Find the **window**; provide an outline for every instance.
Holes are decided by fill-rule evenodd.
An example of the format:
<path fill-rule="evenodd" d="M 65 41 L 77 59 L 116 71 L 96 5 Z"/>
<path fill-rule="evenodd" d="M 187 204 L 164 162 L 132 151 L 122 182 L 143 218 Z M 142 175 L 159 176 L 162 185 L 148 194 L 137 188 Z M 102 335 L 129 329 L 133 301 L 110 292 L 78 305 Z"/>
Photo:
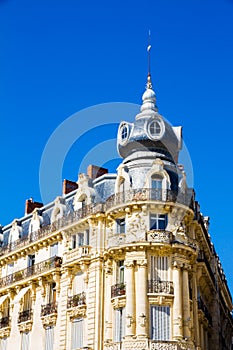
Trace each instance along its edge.
<path fill-rule="evenodd" d="M 115 310 L 115 322 L 114 337 L 114 341 L 117 342 L 121 342 L 125 334 L 125 308 L 120 308 Z"/>
<path fill-rule="evenodd" d="M 85 244 L 85 239 L 86 241 L 87 246 L 89 243 L 89 230 L 88 230 L 84 232 L 86 233 L 84 234 L 85 233 L 81 233 L 73 234 L 71 237 L 71 248 L 74 249 L 78 247 L 84 246 Z"/>
<path fill-rule="evenodd" d="M 0 350 L 7 350 L 7 342 L 8 338 L 6 336 L 5 338 L 1 338 L 0 343 Z"/>
<path fill-rule="evenodd" d="M 151 178 L 151 185 L 152 189 L 162 189 L 162 180 L 163 180 L 162 176 L 158 175 L 153 175 Z"/>
<path fill-rule="evenodd" d="M 49 304 L 55 302 L 56 300 L 56 283 L 54 282 L 50 283 L 49 283 L 47 287 L 47 301 Z"/>
<path fill-rule="evenodd" d="M 9 275 L 13 273 L 14 271 L 14 263 L 11 263 L 7 265 L 7 275 Z"/>
<path fill-rule="evenodd" d="M 167 281 L 168 279 L 168 257 L 161 256 L 151 256 L 150 265 L 150 279 L 152 280 L 163 281 Z"/>
<path fill-rule="evenodd" d="M 78 272 L 74 277 L 73 282 L 73 295 L 75 295 L 83 293 L 85 289 L 84 280 L 84 276 L 82 272 Z"/>
<path fill-rule="evenodd" d="M 116 228 L 117 234 L 121 234 L 125 233 L 125 218 L 121 218 L 123 219 L 117 219 L 116 221 L 116 225 L 117 227 Z"/>
<path fill-rule="evenodd" d="M 5 318 L 9 318 L 10 314 L 10 299 L 8 298 L 3 302 L 2 307 L 2 317 Z"/>
<path fill-rule="evenodd" d="M 71 329 L 71 350 L 75 350 L 78 348 L 83 348 L 83 325 L 84 321 L 83 318 L 75 318 L 77 319 L 73 319 Z"/>
<path fill-rule="evenodd" d="M 35 260 L 35 254 L 31 255 L 28 255 L 28 269 L 32 274 L 34 270 Z"/>
<path fill-rule="evenodd" d="M 163 121 L 159 118 L 155 118 L 157 119 L 153 119 L 148 123 L 147 130 L 148 136 L 152 139 L 156 140 L 162 137 L 162 136 L 164 132 L 164 125 Z"/>
<path fill-rule="evenodd" d="M 31 295 L 30 291 L 28 291 L 24 294 L 23 299 L 23 311 L 27 311 L 32 309 L 31 308 L 32 302 Z"/>
<path fill-rule="evenodd" d="M 151 214 L 150 217 L 150 230 L 165 230 L 167 225 L 167 215 L 161 214 Z"/>
<path fill-rule="evenodd" d="M 170 340 L 170 307 L 166 306 L 151 306 L 151 339 L 154 340 L 159 340 L 166 341 Z"/>
<path fill-rule="evenodd" d="M 21 335 L 21 350 L 28 350 L 29 348 L 29 332 L 22 332 Z"/>
<path fill-rule="evenodd" d="M 53 257 L 58 255 L 58 243 L 56 243 L 50 246 L 50 257 Z"/>
<path fill-rule="evenodd" d="M 124 260 L 121 260 L 117 262 L 116 280 L 116 283 L 119 284 L 123 284 L 124 282 Z"/>
<path fill-rule="evenodd" d="M 48 326 L 47 328 L 46 326 L 45 333 L 45 350 L 53 350 L 54 338 L 54 327 L 52 326 Z"/>
<path fill-rule="evenodd" d="M 119 141 L 121 144 L 125 144 L 129 137 L 130 132 L 129 131 L 129 125 L 125 123 L 122 123 L 119 128 L 118 135 Z"/>

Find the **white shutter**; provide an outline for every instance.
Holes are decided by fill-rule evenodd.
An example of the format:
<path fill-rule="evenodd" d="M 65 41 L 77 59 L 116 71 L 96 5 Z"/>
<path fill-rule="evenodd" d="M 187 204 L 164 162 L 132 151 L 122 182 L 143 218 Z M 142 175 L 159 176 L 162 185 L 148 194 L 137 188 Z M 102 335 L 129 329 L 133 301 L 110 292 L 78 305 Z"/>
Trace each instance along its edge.
<path fill-rule="evenodd" d="M 77 318 L 72 321 L 72 325 L 71 344 L 71 349 L 74 350 L 78 348 L 82 348 L 83 346 L 83 318 Z"/>
<path fill-rule="evenodd" d="M 45 330 L 45 350 L 51 350 L 53 349 L 54 339 L 54 327 L 52 326 L 48 326 Z"/>
<path fill-rule="evenodd" d="M 159 340 L 166 341 L 170 340 L 170 307 L 166 306 L 151 306 L 151 339 L 154 340 Z"/>
<path fill-rule="evenodd" d="M 84 277 L 83 273 L 77 273 L 74 278 L 73 283 L 73 295 L 76 295 L 84 292 Z"/>
<path fill-rule="evenodd" d="M 115 310 L 115 324 L 114 337 L 114 341 L 117 342 L 121 342 L 125 334 L 125 308 L 120 308 Z"/>
<path fill-rule="evenodd" d="M 7 338 L 2 338 L 1 341 L 1 345 L 0 350 L 7 350 L 7 339 L 9 338 L 5 337 Z"/>
<path fill-rule="evenodd" d="M 22 341 L 21 350 L 28 350 L 29 348 L 29 332 L 22 332 Z"/>
<path fill-rule="evenodd" d="M 161 257 L 151 256 L 151 280 L 167 281 L 168 279 L 168 257 Z"/>

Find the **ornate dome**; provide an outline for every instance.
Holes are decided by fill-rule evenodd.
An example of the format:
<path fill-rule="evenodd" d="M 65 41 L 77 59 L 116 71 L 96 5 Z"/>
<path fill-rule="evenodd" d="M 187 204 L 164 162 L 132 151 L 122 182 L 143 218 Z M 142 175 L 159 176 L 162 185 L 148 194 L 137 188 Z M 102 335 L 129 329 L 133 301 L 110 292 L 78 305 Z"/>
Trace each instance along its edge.
<path fill-rule="evenodd" d="M 134 123 L 129 123 L 124 121 L 119 125 L 117 144 L 119 153 L 122 158 L 126 158 L 133 155 L 136 152 L 143 152 L 144 156 L 149 157 L 158 158 L 176 163 L 178 160 L 178 153 L 181 147 L 181 128 L 175 128 L 171 127 L 158 112 L 158 109 L 156 105 L 156 95 L 152 88 L 151 77 L 149 73 L 147 80 L 146 90 L 141 98 L 143 102 L 139 114 L 137 114 Z"/>

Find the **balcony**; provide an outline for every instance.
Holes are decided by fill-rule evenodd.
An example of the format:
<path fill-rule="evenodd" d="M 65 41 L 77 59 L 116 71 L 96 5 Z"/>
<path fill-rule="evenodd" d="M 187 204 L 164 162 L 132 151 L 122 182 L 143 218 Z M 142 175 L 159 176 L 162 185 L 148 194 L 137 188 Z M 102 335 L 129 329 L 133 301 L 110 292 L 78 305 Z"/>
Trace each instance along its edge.
<path fill-rule="evenodd" d="M 19 312 L 18 323 L 18 324 L 29 321 L 30 320 L 32 320 L 33 313 L 31 309 L 27 310 L 25 310 L 21 312 Z"/>
<path fill-rule="evenodd" d="M 83 291 L 83 293 L 80 293 L 73 296 L 68 297 L 67 308 L 68 309 L 75 307 L 80 306 L 86 305 L 86 295 Z"/>
<path fill-rule="evenodd" d="M 28 245 L 46 237 L 60 229 L 70 225 L 90 215 L 95 214 L 99 212 L 104 212 L 104 204 L 100 203 L 92 203 L 85 206 L 65 216 L 50 224 L 44 226 L 28 235 L 26 235 L 15 241 L 5 246 L 1 247 L 0 256 L 4 255 L 11 252 L 24 247 Z"/>
<path fill-rule="evenodd" d="M 190 350 L 195 348 L 190 348 L 190 346 L 187 346 L 189 345 L 182 342 L 182 344 L 178 342 L 172 341 L 150 341 L 150 345 L 149 350 L 186 350 L 184 349 Z"/>
<path fill-rule="evenodd" d="M 9 327 L 10 323 L 10 317 L 8 316 L 4 317 L 3 316 L 0 320 L 0 327 L 1 329 L 7 327 Z"/>
<path fill-rule="evenodd" d="M 168 294 L 172 294 L 174 293 L 173 282 L 167 281 L 152 280 L 148 280 L 147 293 L 155 294 L 158 293 Z"/>
<path fill-rule="evenodd" d="M 172 242 L 173 236 L 171 232 L 163 230 L 150 230 L 147 234 L 147 240 L 148 242 L 159 243 L 168 243 L 168 244 Z"/>
<path fill-rule="evenodd" d="M 52 302 L 44 305 L 41 305 L 41 317 L 53 314 L 57 314 L 57 304 L 56 302 Z"/>
<path fill-rule="evenodd" d="M 72 260 L 80 258 L 86 256 L 84 257 L 90 256 L 91 248 L 90 246 L 84 245 L 86 246 L 81 246 L 70 250 L 66 253 L 65 258 L 66 261 L 72 261 Z"/>
<path fill-rule="evenodd" d="M 14 273 L 2 278 L 0 278 L 0 288 L 6 287 L 12 284 L 23 280 L 29 277 L 34 276 L 41 274 L 58 267 L 61 267 L 62 262 L 62 258 L 56 256 L 49 259 L 43 261 L 34 265 L 18 271 L 14 272 Z"/>
<path fill-rule="evenodd" d="M 139 189 L 134 189 L 124 192 L 117 193 L 109 197 L 106 202 L 105 206 L 107 211 L 113 207 L 125 204 L 132 202 L 157 201 L 164 202 L 170 202 L 182 204 L 189 207 L 193 209 L 194 205 L 193 194 L 193 190 L 189 189 L 185 194 L 175 192 L 171 190 L 158 189 L 146 188 Z"/>
<path fill-rule="evenodd" d="M 126 285 L 123 283 L 118 283 L 120 284 L 116 284 L 111 287 L 111 298 L 115 298 L 117 297 L 124 296 L 126 293 Z"/>

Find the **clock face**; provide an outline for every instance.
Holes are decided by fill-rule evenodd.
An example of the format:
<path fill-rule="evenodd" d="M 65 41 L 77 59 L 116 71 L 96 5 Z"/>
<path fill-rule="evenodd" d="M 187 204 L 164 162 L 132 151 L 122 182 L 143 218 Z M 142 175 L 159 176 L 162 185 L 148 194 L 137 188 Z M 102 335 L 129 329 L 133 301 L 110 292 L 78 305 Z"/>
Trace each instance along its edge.
<path fill-rule="evenodd" d="M 157 140 L 161 139 L 164 133 L 165 129 L 164 123 L 162 119 L 158 116 L 157 116 L 154 118 L 149 120 L 148 124 L 147 125 L 147 133 L 149 138 L 153 140 Z"/>

